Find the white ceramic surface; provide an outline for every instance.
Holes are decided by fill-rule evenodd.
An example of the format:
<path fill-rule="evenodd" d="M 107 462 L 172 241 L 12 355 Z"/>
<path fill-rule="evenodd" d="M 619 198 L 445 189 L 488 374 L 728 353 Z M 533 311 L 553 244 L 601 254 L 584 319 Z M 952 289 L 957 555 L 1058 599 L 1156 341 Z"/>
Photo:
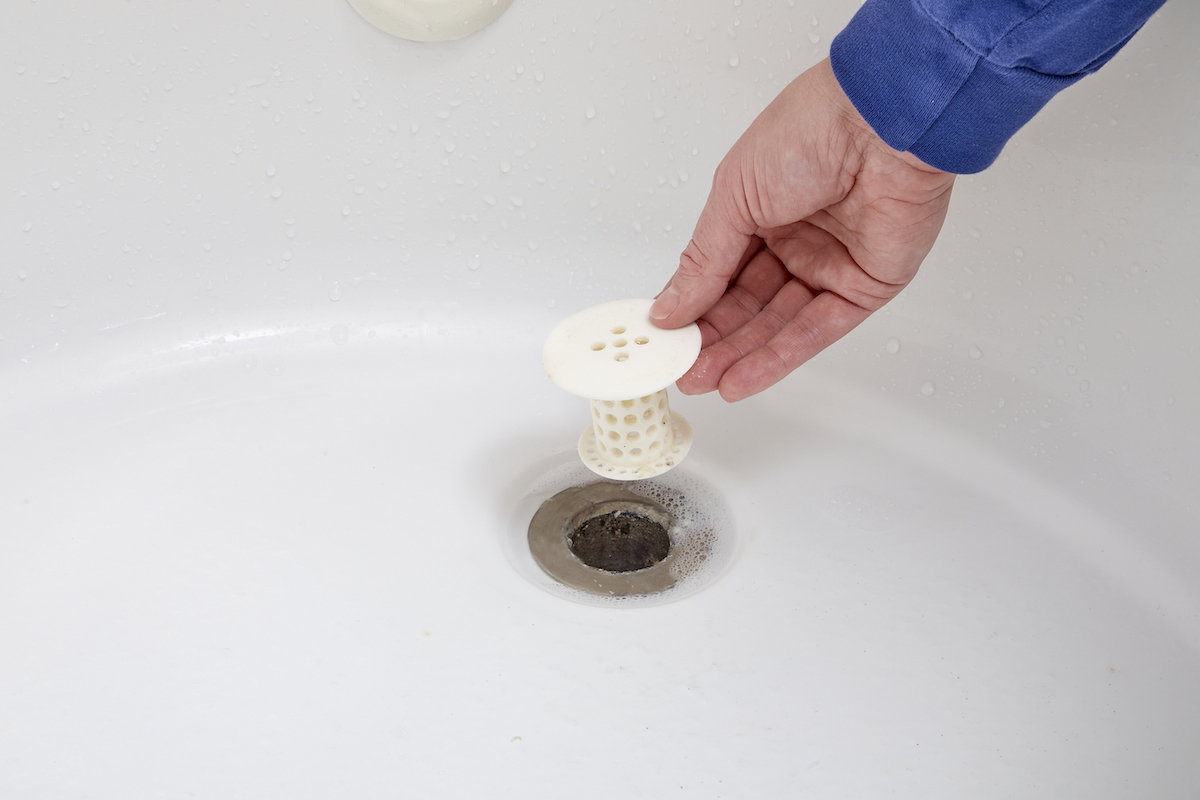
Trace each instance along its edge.
<path fill-rule="evenodd" d="M 541 342 L 560 318 L 602 300 L 654 294 L 672 271 L 721 155 L 788 79 L 819 59 L 858 3 L 767 0 L 569 4 L 522 0 L 485 31 L 451 45 L 398 42 L 369 27 L 343 0 L 190 3 L 18 1 L 0 9 L 0 86 L 4 99 L 0 233 L 0 797 L 1193 798 L 1200 795 L 1200 519 L 1194 494 L 1200 479 L 1200 208 L 1200 6 L 1173 0 L 1107 69 L 1057 98 L 983 175 L 959 181 L 947 226 L 916 282 L 892 305 L 769 393 L 731 407 L 712 397 L 671 399 L 697 431 L 688 465 L 719 481 L 739 525 L 739 554 L 718 582 L 676 603 L 641 609 L 590 608 L 541 591 L 506 554 L 514 510 L 537 477 L 573 453 L 581 408 L 541 374 Z"/>

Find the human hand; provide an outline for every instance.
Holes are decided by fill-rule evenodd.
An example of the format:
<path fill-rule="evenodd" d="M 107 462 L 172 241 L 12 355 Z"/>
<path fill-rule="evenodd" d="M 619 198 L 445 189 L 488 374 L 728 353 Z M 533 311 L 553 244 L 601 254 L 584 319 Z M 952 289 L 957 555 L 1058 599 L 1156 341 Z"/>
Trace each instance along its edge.
<path fill-rule="evenodd" d="M 718 166 L 708 200 L 674 275 L 651 309 L 651 318 L 662 328 L 677 328 L 697 320 L 703 335 L 703 349 L 694 366 L 677 383 L 682 392 L 693 395 L 718 389 L 726 401 L 736 401 L 764 390 L 854 328 L 908 285 L 937 237 L 945 217 L 955 176 L 928 166 L 910 154 L 894 150 L 877 137 L 843 93 L 826 59 L 797 78 L 763 111 Z"/>

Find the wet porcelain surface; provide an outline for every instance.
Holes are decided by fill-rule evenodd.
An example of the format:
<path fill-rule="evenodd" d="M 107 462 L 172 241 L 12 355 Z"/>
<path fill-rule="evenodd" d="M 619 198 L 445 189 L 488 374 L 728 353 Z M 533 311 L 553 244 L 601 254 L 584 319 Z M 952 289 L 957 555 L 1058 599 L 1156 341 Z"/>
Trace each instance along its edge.
<path fill-rule="evenodd" d="M 739 526 L 739 553 L 717 582 L 677 603 L 637 609 L 585 607 L 540 590 L 511 563 L 507 538 L 516 506 L 540 475 L 573 454 L 583 407 L 544 378 L 540 344 L 559 319 L 599 301 L 655 293 L 675 266 L 722 153 L 787 80 L 820 58 L 857 3 L 720 2 L 575 6 L 519 0 L 493 25 L 458 43 L 401 43 L 369 27 L 343 1 L 198 5 L 24 2 L 2 11 L 4 135 L 0 295 L 0 794 L 7 796 L 474 796 L 679 797 L 1194 797 L 1200 789 L 1200 593 L 1199 274 L 1200 111 L 1197 8 L 1171 2 L 1106 70 L 1057 98 L 984 174 L 959 180 L 946 229 L 915 283 L 889 307 L 771 392 L 737 405 L 671 395 L 696 432 L 689 464 L 719 483 Z"/>

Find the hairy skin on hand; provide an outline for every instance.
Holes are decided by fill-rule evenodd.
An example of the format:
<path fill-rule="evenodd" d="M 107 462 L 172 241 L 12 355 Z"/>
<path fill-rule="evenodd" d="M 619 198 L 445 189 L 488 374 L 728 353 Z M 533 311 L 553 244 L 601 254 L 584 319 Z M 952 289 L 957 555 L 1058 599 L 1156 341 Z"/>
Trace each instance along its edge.
<path fill-rule="evenodd" d="M 955 178 L 883 143 L 863 120 L 840 89 L 827 59 L 794 80 L 756 119 L 717 168 L 710 195 L 677 270 L 651 311 L 656 323 L 670 329 L 697 321 L 703 333 L 703 349 L 694 367 L 677 384 L 687 395 L 719 390 L 724 400 L 737 401 L 768 388 L 881 308 L 912 280 L 942 227 Z"/>

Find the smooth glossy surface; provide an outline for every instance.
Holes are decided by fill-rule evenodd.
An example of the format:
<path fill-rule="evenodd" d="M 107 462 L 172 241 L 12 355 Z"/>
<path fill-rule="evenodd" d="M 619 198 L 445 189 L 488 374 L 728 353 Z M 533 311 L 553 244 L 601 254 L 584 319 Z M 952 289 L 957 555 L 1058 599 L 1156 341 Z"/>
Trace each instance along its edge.
<path fill-rule="evenodd" d="M 786 80 L 817 60 L 858 3 L 516 4 L 493 25 L 455 44 L 410 44 L 381 37 L 342 2 L 140 5 L 94 0 L 73 4 L 15 3 L 0 11 L 0 85 L 5 97 L 0 287 L 0 797 L 97 796 L 355 797 L 532 795 L 586 797 L 1194 798 L 1200 790 L 1200 549 L 1194 489 L 1200 482 L 1200 301 L 1198 8 L 1171 2 L 1109 67 L 1055 99 L 986 174 L 959 181 L 946 229 L 914 285 L 850 336 L 765 395 L 729 407 L 714 397 L 671 397 L 698 434 L 688 463 L 718 485 L 739 525 L 739 550 L 721 579 L 679 603 L 636 609 L 586 607 L 539 590 L 516 568 L 509 535 L 531 486 L 573 452 L 581 406 L 544 378 L 538 356 L 546 334 L 573 308 L 661 288 L 687 238 L 720 156 Z"/>
<path fill-rule="evenodd" d="M 694 364 L 701 349 L 701 335 L 697 324 L 669 330 L 656 327 L 649 317 L 651 299 L 622 299 L 599 304 L 575 313 L 558 324 L 547 338 L 543 348 L 543 365 L 549 378 L 562 389 L 578 396 L 595 400 L 620 401 L 651 395 L 670 386 Z"/>

